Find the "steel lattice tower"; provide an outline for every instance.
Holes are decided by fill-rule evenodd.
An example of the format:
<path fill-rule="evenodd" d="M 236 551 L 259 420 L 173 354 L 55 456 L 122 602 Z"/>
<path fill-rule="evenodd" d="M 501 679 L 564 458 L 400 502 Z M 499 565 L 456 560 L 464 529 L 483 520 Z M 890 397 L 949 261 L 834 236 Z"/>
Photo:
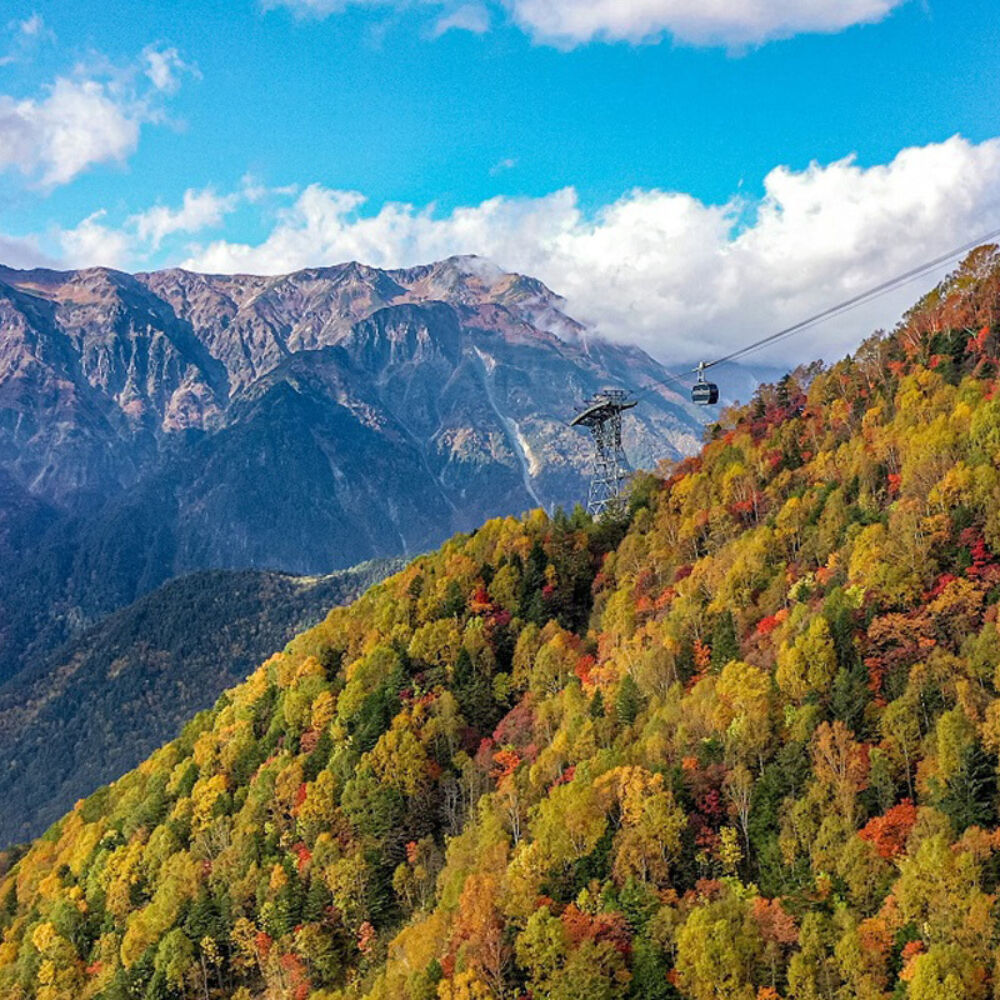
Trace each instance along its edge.
<path fill-rule="evenodd" d="M 627 392 L 617 389 L 606 389 L 597 393 L 584 404 L 584 408 L 571 423 L 571 426 L 585 426 L 591 431 L 595 445 L 587 509 L 593 517 L 620 514 L 624 503 L 625 486 L 631 471 L 621 443 L 622 412 L 636 406 L 636 399 L 629 400 Z"/>

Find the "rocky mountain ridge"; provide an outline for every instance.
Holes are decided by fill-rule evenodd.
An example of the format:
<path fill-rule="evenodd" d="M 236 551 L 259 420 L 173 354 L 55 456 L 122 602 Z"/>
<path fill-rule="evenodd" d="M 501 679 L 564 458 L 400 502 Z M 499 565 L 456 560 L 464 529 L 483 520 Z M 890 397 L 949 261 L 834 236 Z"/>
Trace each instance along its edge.
<path fill-rule="evenodd" d="M 98 268 L 72 272 L 0 270 L 0 414 L 0 443 L 5 467 L 36 496 L 71 506 L 91 493 L 129 485 L 171 436 L 185 432 L 214 432 L 232 423 L 227 410 L 247 389 L 298 356 L 338 347 L 384 389 L 406 382 L 406 370 L 430 362 L 444 379 L 473 350 L 481 358 L 487 382 L 501 360 L 490 347 L 536 352 L 580 370 L 569 389 L 585 392 L 604 379 L 615 383 L 628 374 L 649 382 L 661 368 L 640 350 L 592 343 L 581 326 L 562 312 L 564 302 L 535 279 L 505 273 L 477 258 L 453 258 L 422 267 L 389 272 L 353 263 L 273 277 L 201 275 L 177 269 L 134 275 Z M 697 420 L 675 395 L 662 393 L 673 418 L 665 428 L 668 451 L 690 450 L 697 441 Z M 413 400 L 384 391 L 382 400 L 408 420 Z M 521 399 L 512 408 L 530 409 L 530 401 Z"/>

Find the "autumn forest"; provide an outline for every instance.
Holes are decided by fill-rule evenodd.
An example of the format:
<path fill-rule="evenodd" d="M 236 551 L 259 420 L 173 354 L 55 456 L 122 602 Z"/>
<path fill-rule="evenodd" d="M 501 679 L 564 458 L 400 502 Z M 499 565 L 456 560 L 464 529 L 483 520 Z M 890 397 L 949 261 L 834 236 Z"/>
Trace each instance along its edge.
<path fill-rule="evenodd" d="M 851 358 L 797 370 L 709 426 L 701 454 L 635 478 L 625 519 L 594 522 L 581 510 L 493 520 L 416 561 L 292 641 L 133 771 L 82 801 L 35 842 L 0 855 L 0 996 L 7 1000 L 216 1000 L 850 1000 L 986 1000 L 1000 995 L 1000 791 L 1000 249 L 980 247 L 891 332 L 872 335 Z"/>

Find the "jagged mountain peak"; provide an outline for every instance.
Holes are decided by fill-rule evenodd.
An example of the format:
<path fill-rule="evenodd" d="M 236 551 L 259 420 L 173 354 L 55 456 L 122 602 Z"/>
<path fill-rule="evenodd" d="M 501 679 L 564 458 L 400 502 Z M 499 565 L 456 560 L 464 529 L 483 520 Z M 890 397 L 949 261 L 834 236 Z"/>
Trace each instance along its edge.
<path fill-rule="evenodd" d="M 142 424 L 163 433 L 190 426 L 204 427 L 218 417 L 217 404 L 297 354 L 341 344 L 371 343 L 372 330 L 393 328 L 394 358 L 414 361 L 413 351 L 397 352 L 407 342 L 435 343 L 454 364 L 483 335 L 517 350 L 535 346 L 560 352 L 567 363 L 595 368 L 580 339 L 584 328 L 564 312 L 564 301 L 537 279 L 506 271 L 485 258 L 465 254 L 411 268 L 388 270 L 353 261 L 270 276 L 204 274 L 180 268 L 131 274 L 104 267 L 68 271 L 0 269 L 0 278 L 15 292 L 54 303 L 57 311 L 47 321 L 47 341 L 60 347 L 32 359 L 43 366 L 56 364 L 58 376 L 110 395 L 106 405 L 129 410 L 131 424 L 141 410 Z M 606 365 L 613 354 L 616 363 L 658 368 L 642 351 L 608 348 L 597 365 Z M 0 373 L 0 384 L 13 377 L 18 367 L 11 359 Z M 428 314 L 418 309 L 435 303 L 442 307 Z M 15 303 L 13 308 L 24 315 L 32 311 Z M 38 326 L 37 310 L 30 320 Z"/>

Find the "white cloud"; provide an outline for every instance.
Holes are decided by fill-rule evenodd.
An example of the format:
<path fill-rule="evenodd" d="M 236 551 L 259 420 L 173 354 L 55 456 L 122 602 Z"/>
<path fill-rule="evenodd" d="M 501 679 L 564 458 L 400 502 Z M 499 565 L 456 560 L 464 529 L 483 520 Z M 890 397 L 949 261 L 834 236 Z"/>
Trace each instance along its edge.
<path fill-rule="evenodd" d="M 248 172 L 241 178 L 240 187 L 238 194 L 241 199 L 254 204 L 262 201 L 267 198 L 286 198 L 299 194 L 300 186 L 295 184 L 273 187 L 263 184 L 256 176 Z"/>
<path fill-rule="evenodd" d="M 27 60 L 40 43 L 55 40 L 55 34 L 48 27 L 42 16 L 36 12 L 23 19 L 16 19 L 7 23 L 7 30 L 13 34 L 12 46 L 6 54 L 0 57 L 0 67 Z"/>
<path fill-rule="evenodd" d="M 325 17 L 333 13 L 343 12 L 352 2 L 352 0 L 260 0 L 260 6 L 262 10 L 267 11 L 285 7 L 298 17 Z M 364 6 L 402 6 L 402 4 L 393 4 L 391 0 L 354 0 L 358 4 Z"/>
<path fill-rule="evenodd" d="M 366 216 L 362 194 L 309 185 L 278 218 L 270 234 L 257 245 L 220 240 L 195 249 L 183 266 L 209 271 L 274 273 L 352 259 L 382 266 L 412 265 L 461 253 L 480 253 L 508 269 L 537 276 L 568 299 L 568 311 L 610 338 L 639 343 L 664 360 L 688 360 L 719 354 L 844 299 L 1000 224 L 1000 138 L 976 144 L 957 136 L 943 143 L 901 151 L 890 164 L 864 168 L 851 157 L 798 171 L 779 166 L 766 175 L 762 199 L 737 198 L 712 206 L 684 193 L 636 189 L 594 212 L 584 212 L 572 187 L 538 198 L 495 198 L 442 215 L 433 208 L 391 203 Z M 841 355 L 877 323 L 891 323 L 921 289 L 916 285 L 771 353 L 771 360 Z"/>
<path fill-rule="evenodd" d="M 110 69 L 92 76 L 60 76 L 40 96 L 18 99 L 0 93 L 0 171 L 15 169 L 44 189 L 67 183 L 93 165 L 124 162 L 137 148 L 142 126 L 161 117 L 153 95 L 133 86 L 132 79 L 135 75 L 134 68 L 122 71 Z M 155 93 L 176 90 L 176 73 L 184 65 L 174 51 L 148 48 L 143 53 L 143 65 L 153 84 Z"/>
<path fill-rule="evenodd" d="M 18 100 L 0 94 L 0 168 L 15 168 L 27 176 L 37 176 L 44 187 L 66 183 L 92 164 L 113 161 L 122 162 L 137 146 L 141 117 L 120 104 L 102 83 L 92 80 L 77 81 L 59 77 L 45 98 Z"/>
<path fill-rule="evenodd" d="M 184 61 L 175 47 L 161 48 L 151 44 L 143 50 L 142 57 L 145 67 L 144 73 L 156 90 L 168 94 L 173 94 L 179 89 L 181 75 L 190 74 L 200 78 L 200 73 L 195 66 Z"/>
<path fill-rule="evenodd" d="M 685 193 L 635 189 L 609 204 L 585 211 L 572 187 L 537 198 L 498 197 L 443 213 L 433 205 L 386 204 L 368 211 L 363 194 L 311 185 L 305 188 L 269 188 L 247 175 L 233 193 L 188 189 L 178 205 L 156 205 L 113 226 L 104 210 L 93 213 L 72 229 L 52 229 L 44 238 L 0 236 L 0 262 L 23 266 L 59 261 L 64 265 L 145 266 L 162 245 L 175 248 L 164 256 L 200 271 L 274 273 L 354 259 L 385 267 L 413 265 L 464 253 L 477 253 L 506 269 L 536 276 L 567 298 L 567 311 L 611 339 L 638 343 L 668 363 L 714 357 L 832 305 L 1000 225 L 1000 137 L 976 144 L 957 136 L 942 143 L 902 150 L 890 163 L 863 168 L 853 157 L 800 170 L 777 166 L 764 179 L 761 198 L 739 195 L 722 204 L 707 204 Z M 826 323 L 758 358 L 779 363 L 842 355 L 876 325 L 891 324 L 933 279 L 927 278 L 834 322 Z M 239 205 L 272 220 L 270 233 L 257 244 L 219 239 L 178 253 L 174 236 L 219 228 Z"/>
<path fill-rule="evenodd" d="M 594 40 L 638 42 L 654 40 L 666 34 L 686 44 L 736 46 L 753 45 L 802 33 L 837 32 L 854 25 L 880 21 L 905 0 L 627 0 L 508 0 L 512 18 L 537 40 L 564 46 L 583 44 Z"/>
<path fill-rule="evenodd" d="M 568 48 L 593 41 L 638 43 L 658 40 L 667 35 L 682 43 L 699 46 L 745 47 L 804 33 L 834 33 L 855 25 L 878 22 L 907 0 L 494 0 L 494 5 L 507 10 L 511 20 L 536 41 Z M 445 0 L 260 0 L 263 10 L 286 7 L 299 17 L 322 17 L 341 12 L 351 5 L 402 9 L 422 5 L 446 8 L 434 34 L 440 34 L 450 26 L 480 32 L 489 28 L 489 13 L 481 2 L 456 7 Z"/>
<path fill-rule="evenodd" d="M 42 16 L 34 11 L 30 16 L 17 22 L 17 26 L 20 34 L 30 38 L 37 38 L 54 37 L 52 32 L 48 28 Z"/>
<path fill-rule="evenodd" d="M 200 191 L 189 189 L 185 191 L 181 207 L 175 209 L 162 205 L 157 205 L 130 218 L 129 223 L 134 226 L 137 239 L 157 251 L 166 236 L 179 232 L 194 233 L 219 225 L 225 216 L 235 208 L 240 198 L 237 194 L 218 195 L 211 187 Z"/>
<path fill-rule="evenodd" d="M 438 20 L 434 28 L 433 34 L 437 37 L 451 30 L 459 30 L 466 31 L 476 34 L 483 34 L 489 30 L 491 21 L 488 9 L 482 3 L 467 3 L 441 16 Z"/>
<path fill-rule="evenodd" d="M 9 267 L 19 268 L 50 267 L 57 266 L 57 260 L 43 251 L 38 238 L 33 236 L 23 237 L 8 236 L 0 234 L 0 264 Z"/>
<path fill-rule="evenodd" d="M 49 266 L 54 267 L 79 267 L 106 266 L 124 269 L 146 266 L 167 237 L 177 234 L 193 234 L 216 227 L 242 202 L 250 203 L 255 196 L 261 199 L 279 194 L 290 195 L 294 193 L 286 189 L 250 188 L 245 184 L 238 192 L 220 196 L 211 188 L 185 191 L 180 206 L 173 208 L 160 204 L 130 216 L 119 227 L 110 223 L 107 210 L 101 209 L 92 213 L 72 228 L 53 226 L 43 235 L 13 236 L 0 233 L 0 265 L 19 267 Z"/>
<path fill-rule="evenodd" d="M 129 267 L 148 260 L 150 255 L 158 251 L 164 239 L 177 233 L 194 234 L 219 226 L 243 199 L 250 200 L 249 189 L 245 187 L 239 192 L 220 196 L 211 187 L 200 190 L 186 189 L 180 207 L 174 208 L 160 204 L 128 217 L 122 227 L 116 227 L 106 224 L 107 213 L 103 209 L 95 212 L 73 229 L 57 229 L 57 238 L 66 262 L 72 266 L 97 266 Z"/>
<path fill-rule="evenodd" d="M 101 266 L 121 268 L 128 265 L 132 261 L 133 248 L 130 234 L 106 225 L 102 220 L 107 216 L 105 210 L 99 210 L 89 216 L 73 229 L 59 231 L 58 238 L 61 247 L 63 263 L 71 267 L 86 267 Z"/>
<path fill-rule="evenodd" d="M 507 171 L 515 168 L 518 164 L 517 158 L 511 157 L 507 157 L 497 162 L 490 170 L 490 176 L 496 176 Z"/>

